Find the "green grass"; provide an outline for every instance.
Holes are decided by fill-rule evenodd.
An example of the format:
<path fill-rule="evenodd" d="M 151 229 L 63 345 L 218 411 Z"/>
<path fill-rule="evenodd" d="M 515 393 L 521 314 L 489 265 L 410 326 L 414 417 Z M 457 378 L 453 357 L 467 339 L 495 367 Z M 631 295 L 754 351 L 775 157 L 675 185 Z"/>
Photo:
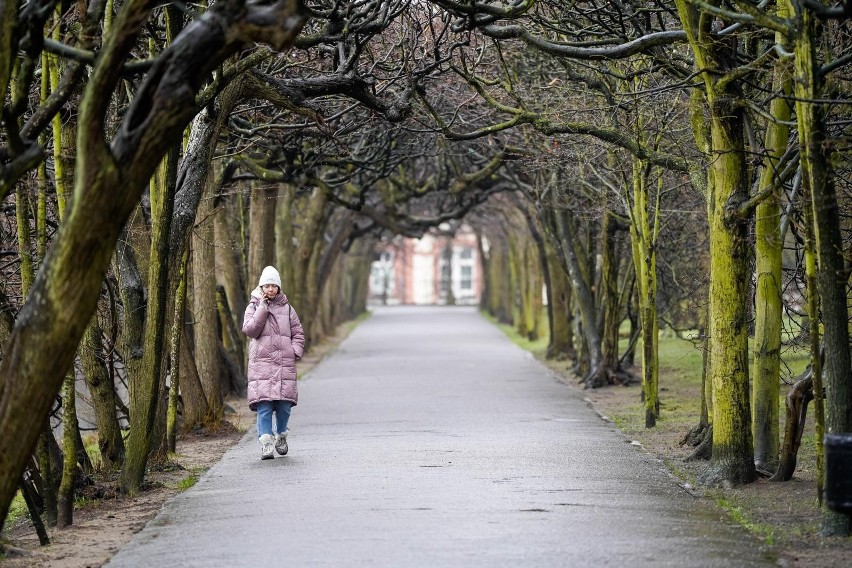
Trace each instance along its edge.
<path fill-rule="evenodd" d="M 102 466 L 102 458 L 98 443 L 97 434 L 89 434 L 83 437 L 83 444 L 95 471 L 100 471 Z"/>
<path fill-rule="evenodd" d="M 731 499 L 724 497 L 717 497 L 716 502 L 718 506 L 727 512 L 733 521 L 742 526 L 747 530 L 752 533 L 759 536 L 768 546 L 772 546 L 776 543 L 775 529 L 769 525 L 751 520 L 743 508 Z"/>
<path fill-rule="evenodd" d="M 170 486 L 172 488 L 182 492 L 188 490 L 196 484 L 200 477 L 206 470 L 208 468 L 200 467 L 193 467 L 189 469 L 189 473 L 175 484 Z"/>
<path fill-rule="evenodd" d="M 28 514 L 28 510 L 24 499 L 19 490 L 15 495 L 10 505 L 9 511 L 5 523 L 6 526 L 10 526 L 24 516 Z"/>
<path fill-rule="evenodd" d="M 176 486 L 176 489 L 181 492 L 185 491 L 195 485 L 199 479 L 197 475 L 192 473 L 186 477 L 179 481 Z"/>
<path fill-rule="evenodd" d="M 491 315 L 481 310 L 481 315 L 504 332 L 511 341 L 523 349 L 532 353 L 536 358 L 543 359 L 545 355 L 549 342 L 546 332 L 536 340 L 532 340 L 519 334 L 515 327 L 506 324 L 500 323 Z"/>

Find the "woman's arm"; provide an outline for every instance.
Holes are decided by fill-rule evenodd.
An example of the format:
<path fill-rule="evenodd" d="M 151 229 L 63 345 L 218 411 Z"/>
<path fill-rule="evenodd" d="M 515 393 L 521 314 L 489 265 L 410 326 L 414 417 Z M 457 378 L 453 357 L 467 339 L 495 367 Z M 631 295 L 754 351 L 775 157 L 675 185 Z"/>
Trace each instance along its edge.
<path fill-rule="evenodd" d="M 302 358 L 304 351 L 305 335 L 299 317 L 295 310 L 291 306 L 290 313 L 291 343 L 297 360 Z"/>
<path fill-rule="evenodd" d="M 266 303 L 257 298 L 253 297 L 245 310 L 242 329 L 243 333 L 249 337 L 256 339 L 259 337 L 265 325 L 268 315 L 268 308 Z"/>

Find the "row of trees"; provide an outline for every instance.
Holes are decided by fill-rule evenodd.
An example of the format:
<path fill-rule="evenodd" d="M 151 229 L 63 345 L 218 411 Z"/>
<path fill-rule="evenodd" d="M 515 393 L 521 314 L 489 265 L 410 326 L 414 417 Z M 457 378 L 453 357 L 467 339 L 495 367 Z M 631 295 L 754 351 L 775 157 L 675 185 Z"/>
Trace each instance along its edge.
<path fill-rule="evenodd" d="M 465 216 L 489 239 L 487 308 L 533 335 L 542 329 L 539 290 L 546 283 L 551 355 L 572 357 L 589 388 L 626 379 L 636 346 L 619 353 L 618 327 L 628 317 L 634 339 L 642 336 L 642 380 L 649 428 L 659 414 L 656 337 L 661 325 L 706 331 L 707 387 L 700 427 L 713 452 L 704 483 L 750 482 L 758 469 L 775 471 L 779 460 L 778 408 L 784 308 L 788 288 L 803 288 L 813 352 L 812 391 L 828 432 L 852 431 L 845 246 L 842 238 L 846 164 L 844 160 L 849 36 L 846 7 L 804 2 L 697 1 L 456 3 L 452 0 L 277 1 L 254 5 L 235 0 L 189 7 L 134 0 L 66 4 L 52 0 L 22 3 L 1 1 L 0 86 L 5 97 L 0 138 L 0 182 L 6 218 L 0 402 L 0 519 L 4 517 L 36 445 L 40 493 L 48 498 L 59 485 L 58 523 L 71 523 L 74 479 L 83 463 L 73 403 L 76 360 L 95 403 L 101 456 L 126 492 L 138 491 L 148 462 L 174 447 L 179 393 L 183 428 L 222 419 L 224 393 L 242 388 L 243 340 L 237 332 L 248 292 L 264 264 L 276 264 L 313 341 L 362 309 L 373 242 L 391 235 L 417 236 L 429 228 Z M 67 437 L 58 451 L 48 420 L 63 382 L 62 413 Z M 849 532 L 848 518 L 826 514 L 827 532 Z M 127 382 L 127 404 L 115 390 L 118 379 Z M 754 333 L 753 372 L 749 371 L 748 336 Z"/>
<path fill-rule="evenodd" d="M 805 383 L 814 393 L 819 432 L 848 432 L 852 426 L 848 324 L 848 249 L 842 241 L 846 162 L 843 151 L 849 89 L 841 70 L 850 58 L 846 9 L 807 3 L 690 2 L 637 2 L 560 12 L 541 3 L 521 14 L 502 10 L 501 21 L 480 27 L 483 38 L 521 40 L 526 47 L 508 57 L 509 43 L 494 42 L 490 61 L 483 46 L 459 72 L 496 111 L 511 117 L 498 128 L 524 123 L 545 136 L 533 173 L 519 174 L 519 184 L 546 240 L 530 239 L 535 230 L 500 230 L 537 246 L 563 270 L 549 270 L 550 279 L 568 277 L 572 309 L 582 341 L 578 362 L 588 387 L 617 380 L 621 369 L 615 333 L 627 314 L 636 314 L 644 341 L 642 377 L 648 427 L 658 414 L 656 336 L 661 312 L 677 327 L 686 324 L 706 331 L 708 393 L 700 427 L 711 435 L 712 459 L 701 480 L 706 484 L 751 482 L 759 470 L 784 480 L 791 476 L 798 442 L 793 435 L 780 453 L 778 425 L 782 330 L 785 312 L 808 321 L 813 363 Z M 657 285 L 662 275 L 681 262 L 707 269 L 709 301 L 682 324 L 681 287 Z M 541 95 L 558 87 L 566 75 L 572 80 L 574 102 Z M 826 513 L 825 532 L 847 534 L 847 517 Z M 601 143 L 590 150 L 588 139 L 565 150 L 565 133 L 590 134 Z M 705 256 L 691 250 L 665 255 L 669 242 L 701 250 L 704 237 L 710 247 Z M 617 267 L 618 247 L 629 247 L 632 266 Z M 704 226 L 680 226 L 684 210 Z M 560 284 L 549 282 L 548 287 L 560 311 Z M 572 336 L 564 331 L 553 334 L 551 349 L 566 349 L 556 338 Z M 703 211 L 694 208 L 695 195 L 704 195 Z M 785 242 L 790 273 L 783 273 Z M 629 244 L 618 241 L 621 230 L 629 235 Z M 463 132 L 444 130 L 447 135 L 463 138 Z M 548 65 L 563 71 L 537 72 Z"/>

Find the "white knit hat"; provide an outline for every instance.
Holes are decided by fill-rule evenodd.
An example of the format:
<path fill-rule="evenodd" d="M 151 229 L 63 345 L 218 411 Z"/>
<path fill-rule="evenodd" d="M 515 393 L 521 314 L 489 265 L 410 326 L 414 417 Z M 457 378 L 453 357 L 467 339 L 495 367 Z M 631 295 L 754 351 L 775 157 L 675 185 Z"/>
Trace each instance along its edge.
<path fill-rule="evenodd" d="M 260 278 L 258 286 L 261 287 L 267 284 L 273 284 L 281 288 L 281 279 L 278 271 L 274 267 L 270 266 L 266 266 L 263 270 Z"/>

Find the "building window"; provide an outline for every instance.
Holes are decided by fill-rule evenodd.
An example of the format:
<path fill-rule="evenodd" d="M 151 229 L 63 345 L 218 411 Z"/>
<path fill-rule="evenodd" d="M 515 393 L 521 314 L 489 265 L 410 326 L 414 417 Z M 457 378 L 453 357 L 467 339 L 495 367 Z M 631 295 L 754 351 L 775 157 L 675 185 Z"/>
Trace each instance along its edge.
<path fill-rule="evenodd" d="M 462 259 L 467 260 L 472 259 L 473 255 L 473 249 L 469 247 L 463 247 L 460 252 L 459 254 L 459 258 Z"/>
<path fill-rule="evenodd" d="M 461 266 L 461 271 L 460 288 L 463 290 L 472 290 L 472 266 Z"/>
<path fill-rule="evenodd" d="M 450 270 L 450 265 L 446 263 L 442 263 L 441 268 L 440 291 L 442 294 L 446 294 L 448 290 L 448 285 L 451 279 Z"/>

